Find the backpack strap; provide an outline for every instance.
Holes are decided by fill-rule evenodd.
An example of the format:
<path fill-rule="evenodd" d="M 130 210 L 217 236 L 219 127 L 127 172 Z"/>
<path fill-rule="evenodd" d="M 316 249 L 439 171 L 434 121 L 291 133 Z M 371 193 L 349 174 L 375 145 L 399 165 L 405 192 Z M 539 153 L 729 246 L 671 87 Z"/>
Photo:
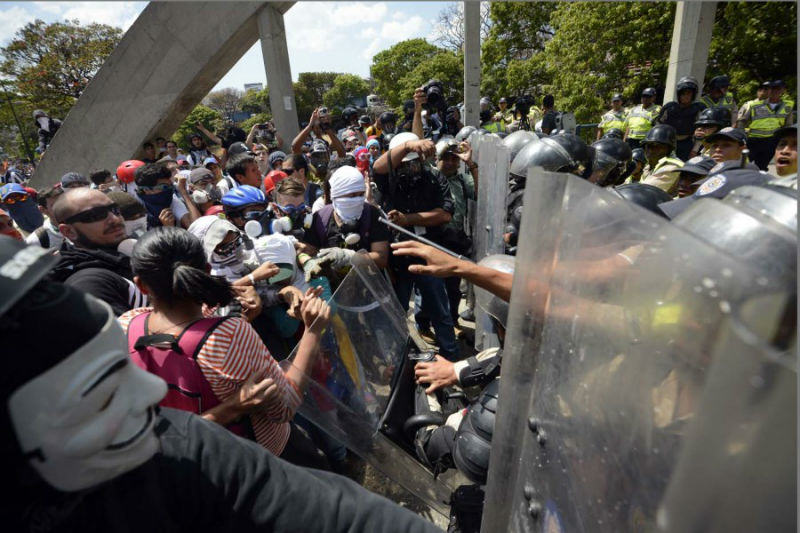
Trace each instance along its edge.
<path fill-rule="evenodd" d="M 134 353 L 141 349 L 137 347 L 138 340 L 145 335 L 146 320 L 150 313 L 149 311 L 135 316 L 129 323 L 127 333 L 128 345 L 129 353 Z"/>
<path fill-rule="evenodd" d="M 317 211 L 314 223 L 313 228 L 319 240 L 321 247 L 324 247 L 325 239 L 327 232 L 327 227 L 332 216 L 333 212 L 333 204 L 327 204 Z"/>
<path fill-rule="evenodd" d="M 213 317 L 201 319 L 191 324 L 181 333 L 177 339 L 177 343 L 182 353 L 196 359 L 200 351 L 205 343 L 218 326 L 230 317 Z"/>
<path fill-rule="evenodd" d="M 50 241 L 49 234 L 43 225 L 35 230 L 36 236 L 41 246 L 46 249 L 50 247 Z"/>

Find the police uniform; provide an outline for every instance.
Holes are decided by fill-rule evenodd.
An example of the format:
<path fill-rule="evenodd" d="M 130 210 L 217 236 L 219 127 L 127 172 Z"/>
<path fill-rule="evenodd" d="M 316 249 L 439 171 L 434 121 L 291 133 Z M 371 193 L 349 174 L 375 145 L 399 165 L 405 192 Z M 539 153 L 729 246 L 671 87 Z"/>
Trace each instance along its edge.
<path fill-rule="evenodd" d="M 680 170 L 683 165 L 683 161 L 671 154 L 660 159 L 656 165 L 651 170 L 649 165 L 645 167 L 642 174 L 641 183 L 652 185 L 661 189 L 674 197 L 677 193 L 678 186 L 680 175 Z"/>
<path fill-rule="evenodd" d="M 701 98 L 701 102 L 709 108 L 720 107 L 730 110 L 732 121 L 734 121 L 729 125 L 734 126 L 738 112 L 737 105 L 734 98 L 727 94 L 723 95 L 717 102 L 708 93 Z"/>
<path fill-rule="evenodd" d="M 761 170 L 766 170 L 773 156 L 778 141 L 774 136 L 775 131 L 784 126 L 791 124 L 794 110 L 793 106 L 781 100 L 776 104 L 772 104 L 767 100 L 758 103 L 750 107 L 750 111 L 747 120 L 749 126 L 747 144 L 750 151 L 750 158 Z"/>
<path fill-rule="evenodd" d="M 701 102 L 692 102 L 688 107 L 681 107 L 677 102 L 673 101 L 668 103 L 663 106 L 656 120 L 656 122 L 673 126 L 676 131 L 677 144 L 675 152 L 676 156 L 682 160 L 688 159 L 693 145 L 693 138 L 694 126 L 699 112 L 706 108 L 705 104 Z"/>
<path fill-rule="evenodd" d="M 652 127 L 661 110 L 661 106 L 652 103 L 647 109 L 641 104 L 634 107 L 626 117 L 623 129 L 628 131 L 627 137 L 627 141 L 632 150 L 641 146 L 641 142 Z"/>
<path fill-rule="evenodd" d="M 604 133 L 613 128 L 624 130 L 627 117 L 624 108 L 619 111 L 610 110 L 603 115 L 599 124 L 598 127 Z"/>

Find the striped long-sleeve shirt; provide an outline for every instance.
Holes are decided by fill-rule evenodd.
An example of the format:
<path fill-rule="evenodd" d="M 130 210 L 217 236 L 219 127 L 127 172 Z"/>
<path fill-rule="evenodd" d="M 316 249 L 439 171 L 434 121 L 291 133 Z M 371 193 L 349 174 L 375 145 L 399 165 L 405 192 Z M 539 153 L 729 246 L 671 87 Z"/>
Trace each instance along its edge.
<path fill-rule="evenodd" d="M 289 437 L 290 429 L 288 422 L 293 416 L 301 401 L 300 392 L 286 376 L 278 364 L 272 357 L 258 335 L 248 322 L 240 318 L 229 318 L 220 324 L 209 337 L 198 353 L 197 362 L 215 394 L 220 401 L 224 401 L 238 390 L 248 377 L 266 368 L 268 377 L 272 378 L 278 386 L 280 401 L 274 402 L 263 412 L 251 413 L 250 418 L 257 442 L 276 455 L 282 452 Z M 131 320 L 139 314 L 152 311 L 152 308 L 138 308 L 125 313 L 117 319 L 126 333 Z"/>

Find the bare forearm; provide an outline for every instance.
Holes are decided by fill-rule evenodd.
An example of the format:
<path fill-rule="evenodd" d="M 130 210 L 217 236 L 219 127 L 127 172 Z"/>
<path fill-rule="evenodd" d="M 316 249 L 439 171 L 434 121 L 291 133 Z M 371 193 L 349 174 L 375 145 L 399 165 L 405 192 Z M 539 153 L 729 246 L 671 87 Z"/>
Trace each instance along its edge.
<path fill-rule="evenodd" d="M 302 146 L 310 134 L 312 129 L 311 124 L 298 133 L 298 134 L 293 140 L 291 149 L 293 153 L 298 154 L 302 154 Z"/>
<path fill-rule="evenodd" d="M 415 109 L 412 122 L 412 133 L 416 134 L 421 140 L 424 136 L 424 133 L 421 116 L 421 108 L 419 109 Z"/>
<path fill-rule="evenodd" d="M 427 212 L 411 213 L 405 215 L 407 226 L 421 226 L 425 227 L 438 226 L 448 223 L 452 219 L 452 215 L 448 212 L 441 209 L 438 209 L 433 211 Z"/>
<path fill-rule="evenodd" d="M 307 329 L 299 342 L 296 356 L 291 365 L 286 369 L 285 374 L 287 378 L 291 380 L 301 392 L 305 389 L 307 377 L 316 361 L 318 354 L 321 334 Z"/>
<path fill-rule="evenodd" d="M 239 408 L 234 405 L 235 394 L 228 399 L 228 400 L 202 413 L 200 417 L 223 426 L 226 426 L 232 423 L 241 417 L 243 413 Z"/>
<path fill-rule="evenodd" d="M 346 153 L 343 145 L 336 134 L 331 130 L 330 133 L 331 142 L 331 146 L 337 153 L 339 157 L 345 157 Z"/>
<path fill-rule="evenodd" d="M 455 275 L 460 277 L 496 295 L 500 298 L 506 301 L 510 300 L 513 275 L 496 270 L 481 266 L 472 262 L 459 260 L 455 269 Z"/>

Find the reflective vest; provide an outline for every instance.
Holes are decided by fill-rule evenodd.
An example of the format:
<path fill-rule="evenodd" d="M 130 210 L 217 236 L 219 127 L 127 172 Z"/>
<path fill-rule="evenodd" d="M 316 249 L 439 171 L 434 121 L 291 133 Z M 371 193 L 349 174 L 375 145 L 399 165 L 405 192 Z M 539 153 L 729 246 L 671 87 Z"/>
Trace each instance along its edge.
<path fill-rule="evenodd" d="M 772 137 L 775 131 L 784 126 L 787 117 L 792 114 L 793 108 L 791 105 L 787 105 L 784 101 L 780 101 L 775 108 L 774 111 L 769 107 L 768 102 L 762 102 L 752 106 L 750 112 L 749 136 L 755 138 L 765 138 Z"/>
<path fill-rule="evenodd" d="M 701 98 L 701 102 L 703 102 L 708 108 L 719 107 L 728 109 L 733 116 L 734 109 L 736 105 L 733 97 L 727 94 L 723 95 L 721 99 L 717 102 L 714 102 L 710 95 L 706 94 Z"/>
<path fill-rule="evenodd" d="M 498 122 L 493 121 L 488 123 L 480 126 L 482 128 L 491 133 L 497 133 L 501 131 L 505 131 L 505 128 Z"/>
<path fill-rule="evenodd" d="M 660 111 L 661 107 L 652 103 L 649 108 L 645 109 L 642 105 L 638 105 L 632 109 L 626 120 L 625 126 L 629 128 L 628 137 L 632 139 L 644 139 L 651 128 L 655 119 Z"/>
<path fill-rule="evenodd" d="M 598 127 L 605 132 L 611 129 L 616 128 L 624 131 L 626 116 L 624 109 L 617 112 L 610 110 L 602 116 L 601 121 Z"/>

